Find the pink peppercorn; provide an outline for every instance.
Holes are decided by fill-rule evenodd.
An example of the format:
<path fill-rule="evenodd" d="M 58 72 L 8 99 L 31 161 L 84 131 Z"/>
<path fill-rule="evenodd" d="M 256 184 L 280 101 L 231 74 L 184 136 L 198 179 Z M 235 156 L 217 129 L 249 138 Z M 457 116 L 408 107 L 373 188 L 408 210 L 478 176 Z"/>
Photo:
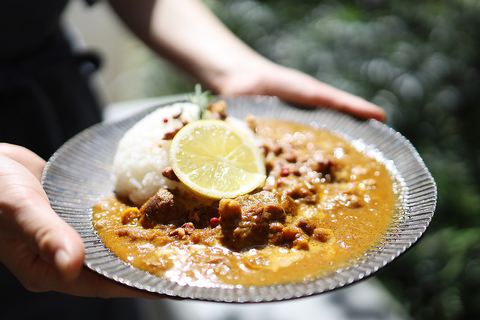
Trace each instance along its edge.
<path fill-rule="evenodd" d="M 219 225 L 220 221 L 219 218 L 215 217 L 214 217 L 210 219 L 210 224 L 212 228 L 213 226 L 213 228 Z"/>
<path fill-rule="evenodd" d="M 168 118 L 164 118 L 163 121 L 165 123 L 167 123 L 169 121 Z"/>
<path fill-rule="evenodd" d="M 280 176 L 281 175 L 283 177 L 285 177 L 289 175 L 290 173 L 290 168 L 287 166 L 283 166 L 281 170 Z"/>

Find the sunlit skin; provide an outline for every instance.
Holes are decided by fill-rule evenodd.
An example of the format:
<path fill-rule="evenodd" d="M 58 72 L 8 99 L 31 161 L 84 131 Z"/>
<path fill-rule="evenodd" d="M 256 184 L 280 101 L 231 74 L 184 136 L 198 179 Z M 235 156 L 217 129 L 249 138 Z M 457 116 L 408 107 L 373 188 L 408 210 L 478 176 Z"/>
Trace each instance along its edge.
<path fill-rule="evenodd" d="M 83 267 L 84 247 L 81 239 L 77 233 L 53 211 L 47 197 L 40 184 L 41 175 L 46 162 L 30 151 L 22 147 L 1 143 L 0 148 L 0 219 L 0 261 L 5 264 L 25 287 L 30 291 L 41 292 L 53 290 L 74 295 L 104 297 L 122 297 L 133 296 L 150 297 L 150 295 L 115 283 L 98 276 Z"/>

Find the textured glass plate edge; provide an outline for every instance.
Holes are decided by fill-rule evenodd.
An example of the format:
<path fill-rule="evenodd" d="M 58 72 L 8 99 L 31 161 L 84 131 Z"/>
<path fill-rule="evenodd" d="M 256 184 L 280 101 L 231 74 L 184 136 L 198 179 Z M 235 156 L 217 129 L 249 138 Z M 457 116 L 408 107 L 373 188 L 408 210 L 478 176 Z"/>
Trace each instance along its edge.
<path fill-rule="evenodd" d="M 229 108 L 229 114 L 243 119 L 249 112 L 259 117 L 288 119 L 297 122 L 331 130 L 352 141 L 361 141 L 362 145 L 380 152 L 391 162 L 402 181 L 401 195 L 399 201 L 395 221 L 379 245 L 366 253 L 364 257 L 355 261 L 349 267 L 309 281 L 261 287 L 224 286 L 212 288 L 184 286 L 139 270 L 120 260 L 104 246 L 92 226 L 92 206 L 101 198 L 113 192 L 113 186 L 111 182 L 111 165 L 118 141 L 128 129 L 147 114 L 160 106 L 143 111 L 127 119 L 116 122 L 104 122 L 88 128 L 65 143 L 49 160 L 43 174 L 42 183 L 51 203 L 53 209 L 81 235 L 86 247 L 85 265 L 92 270 L 106 277 L 129 286 L 148 291 L 175 297 L 228 302 L 260 302 L 284 300 L 314 295 L 340 288 L 369 277 L 408 249 L 423 235 L 433 216 L 437 200 L 436 184 L 420 156 L 410 142 L 399 133 L 382 123 L 374 120 L 365 121 L 328 109 L 304 109 L 294 108 L 273 97 L 259 97 L 226 98 Z"/>

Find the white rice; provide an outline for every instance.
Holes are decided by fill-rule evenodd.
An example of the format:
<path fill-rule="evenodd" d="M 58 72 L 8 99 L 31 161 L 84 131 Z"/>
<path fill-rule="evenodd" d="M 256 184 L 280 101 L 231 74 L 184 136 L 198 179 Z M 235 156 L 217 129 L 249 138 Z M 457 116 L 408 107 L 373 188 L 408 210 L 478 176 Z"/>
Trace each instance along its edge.
<path fill-rule="evenodd" d="M 171 140 L 164 140 L 165 134 L 176 130 L 182 127 L 183 123 L 198 120 L 199 107 L 191 103 L 178 103 L 158 109 L 135 124 L 122 138 L 119 142 L 113 165 L 113 178 L 116 195 L 130 199 L 135 205 L 140 206 L 157 192 L 159 188 L 174 188 L 181 184 L 166 178 L 162 174 L 163 170 L 170 165 L 169 152 Z M 180 119 L 173 118 L 181 113 Z"/>
<path fill-rule="evenodd" d="M 165 134 L 183 127 L 183 123 L 199 120 L 199 106 L 195 104 L 184 102 L 186 103 L 177 103 L 158 109 L 141 120 L 129 130 L 125 134 L 119 142 L 113 165 L 113 180 L 116 194 L 120 197 L 130 199 L 136 206 L 140 206 L 157 192 L 159 188 L 173 189 L 182 186 L 181 183 L 165 178 L 162 173 L 164 169 L 170 165 L 169 153 L 171 140 L 164 140 Z M 233 117 L 229 117 L 225 120 L 238 128 L 258 144 L 259 140 L 253 131 L 249 129 L 246 122 Z M 181 113 L 180 119 L 173 118 Z"/>

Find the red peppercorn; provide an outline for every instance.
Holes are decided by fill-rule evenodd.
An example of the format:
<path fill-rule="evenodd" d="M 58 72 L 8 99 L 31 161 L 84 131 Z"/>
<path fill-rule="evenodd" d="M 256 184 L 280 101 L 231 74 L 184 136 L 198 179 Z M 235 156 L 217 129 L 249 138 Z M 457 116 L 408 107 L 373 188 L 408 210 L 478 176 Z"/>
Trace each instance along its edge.
<path fill-rule="evenodd" d="M 210 223 L 211 227 L 215 228 L 215 227 L 219 225 L 220 221 L 219 218 L 215 217 L 214 217 L 210 219 Z"/>
<path fill-rule="evenodd" d="M 169 121 L 168 118 L 164 118 L 163 121 L 165 123 L 167 123 Z"/>
<path fill-rule="evenodd" d="M 283 166 L 281 170 L 280 176 L 281 175 L 283 177 L 285 177 L 289 175 L 290 173 L 290 168 L 287 166 Z"/>

